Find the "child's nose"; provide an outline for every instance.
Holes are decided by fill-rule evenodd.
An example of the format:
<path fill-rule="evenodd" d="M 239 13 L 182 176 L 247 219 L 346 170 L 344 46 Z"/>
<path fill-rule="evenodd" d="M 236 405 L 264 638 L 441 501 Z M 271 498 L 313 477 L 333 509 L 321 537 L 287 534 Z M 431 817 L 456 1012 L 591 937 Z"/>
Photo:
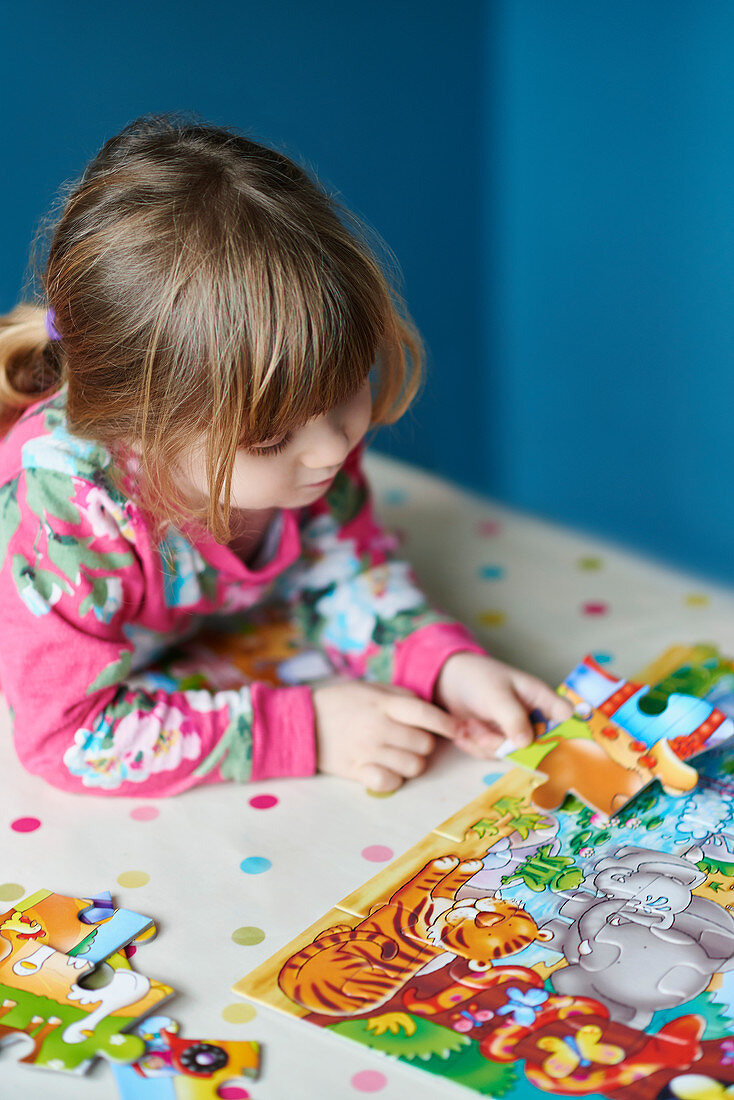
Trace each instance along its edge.
<path fill-rule="evenodd" d="M 341 419 L 327 413 L 315 419 L 305 426 L 301 456 L 303 463 L 310 468 L 320 470 L 340 465 L 346 457 L 350 448 L 348 433 Z"/>

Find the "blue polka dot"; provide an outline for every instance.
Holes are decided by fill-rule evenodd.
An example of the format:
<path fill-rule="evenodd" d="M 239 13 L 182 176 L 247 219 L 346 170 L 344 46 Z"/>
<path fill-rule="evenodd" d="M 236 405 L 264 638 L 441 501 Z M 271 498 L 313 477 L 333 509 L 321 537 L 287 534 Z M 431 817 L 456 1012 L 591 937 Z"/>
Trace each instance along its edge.
<path fill-rule="evenodd" d="M 385 504 L 393 506 L 398 506 L 406 503 L 408 496 L 407 491 L 400 489 L 392 489 L 385 492 L 383 498 Z"/>
<path fill-rule="evenodd" d="M 272 865 L 271 861 L 263 857 L 248 857 L 241 862 L 240 869 L 247 874 L 260 874 L 270 869 Z"/>
<path fill-rule="evenodd" d="M 483 776 L 483 781 L 486 785 L 490 785 L 499 779 L 502 778 L 505 773 L 501 772 L 496 773 L 489 773 Z"/>
<path fill-rule="evenodd" d="M 613 655 L 608 653 L 603 652 L 601 653 L 598 652 L 593 654 L 594 657 L 597 662 L 602 665 L 612 663 L 613 659 Z"/>
<path fill-rule="evenodd" d="M 496 565 L 487 565 L 480 568 L 479 574 L 482 579 L 489 580 L 497 580 L 502 578 L 505 572 L 504 567 Z"/>

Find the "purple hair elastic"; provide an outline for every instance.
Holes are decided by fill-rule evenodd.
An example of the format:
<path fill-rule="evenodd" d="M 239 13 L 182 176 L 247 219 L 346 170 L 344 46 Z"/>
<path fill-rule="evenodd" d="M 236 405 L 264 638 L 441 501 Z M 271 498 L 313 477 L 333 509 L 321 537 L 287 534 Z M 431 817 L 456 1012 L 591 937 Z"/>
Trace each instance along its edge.
<path fill-rule="evenodd" d="M 59 341 L 62 339 L 61 334 L 57 329 L 55 325 L 55 311 L 53 308 L 49 308 L 46 312 L 44 320 L 45 328 L 50 340 L 55 341 Z"/>

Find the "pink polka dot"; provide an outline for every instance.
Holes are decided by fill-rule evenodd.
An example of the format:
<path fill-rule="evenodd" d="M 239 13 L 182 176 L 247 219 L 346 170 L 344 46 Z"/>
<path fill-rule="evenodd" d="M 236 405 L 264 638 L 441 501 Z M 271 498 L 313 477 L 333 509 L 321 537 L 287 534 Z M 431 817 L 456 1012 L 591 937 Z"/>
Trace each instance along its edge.
<path fill-rule="evenodd" d="M 23 817 L 14 820 L 11 824 L 11 828 L 17 832 L 32 832 L 39 828 L 41 824 L 40 820 L 34 817 Z"/>
<path fill-rule="evenodd" d="M 591 601 L 582 605 L 582 610 L 585 615 L 592 616 L 601 616 L 607 614 L 609 608 L 608 604 L 602 601 Z"/>
<path fill-rule="evenodd" d="M 362 850 L 361 855 L 367 860 L 377 862 L 382 862 L 393 858 L 393 850 L 388 847 L 380 845 L 371 845 Z"/>
<path fill-rule="evenodd" d="M 221 1100 L 250 1100 L 250 1094 L 246 1089 L 236 1085 L 232 1086 L 224 1085 L 217 1090 L 216 1095 Z"/>
<path fill-rule="evenodd" d="M 354 1075 L 351 1079 L 350 1083 L 355 1090 L 362 1092 L 377 1092 L 384 1088 L 387 1084 L 387 1078 L 380 1072 L 372 1070 L 365 1070 Z"/>
<path fill-rule="evenodd" d="M 249 801 L 249 805 L 256 809 L 267 809 L 277 805 L 279 800 L 276 796 L 265 794 L 253 797 Z"/>
<path fill-rule="evenodd" d="M 501 529 L 501 524 L 495 520 L 482 520 L 477 525 L 477 534 L 484 537 L 492 537 L 498 535 Z"/>
<path fill-rule="evenodd" d="M 143 805 L 134 808 L 130 813 L 131 818 L 138 821 L 145 821 L 152 820 L 158 817 L 160 812 L 157 807 L 150 805 Z"/>

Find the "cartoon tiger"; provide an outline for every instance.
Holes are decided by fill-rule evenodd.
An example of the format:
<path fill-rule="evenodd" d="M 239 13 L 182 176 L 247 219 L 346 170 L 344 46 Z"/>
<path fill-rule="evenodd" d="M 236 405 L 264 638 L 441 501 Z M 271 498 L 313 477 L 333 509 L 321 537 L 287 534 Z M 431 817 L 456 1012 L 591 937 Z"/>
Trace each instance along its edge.
<path fill-rule="evenodd" d="M 281 989 L 292 1001 L 316 1013 L 336 1016 L 361 1014 L 384 1005 L 427 963 L 448 951 L 464 958 L 478 968 L 486 968 L 495 961 L 547 936 L 523 908 L 497 897 L 455 900 L 458 890 L 484 866 L 480 860 L 461 861 L 455 854 L 434 859 L 354 927 L 342 924 L 321 932 L 313 942 L 290 957 L 277 977 Z"/>

